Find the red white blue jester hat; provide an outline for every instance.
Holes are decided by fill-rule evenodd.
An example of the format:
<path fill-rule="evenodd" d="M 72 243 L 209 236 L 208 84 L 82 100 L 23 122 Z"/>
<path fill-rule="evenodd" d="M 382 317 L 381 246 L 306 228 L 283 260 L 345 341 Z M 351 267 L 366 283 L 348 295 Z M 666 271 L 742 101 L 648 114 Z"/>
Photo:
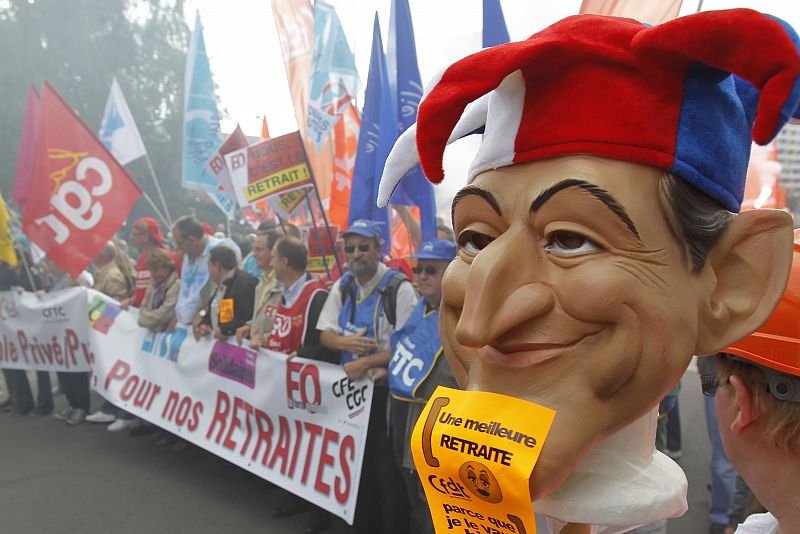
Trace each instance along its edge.
<path fill-rule="evenodd" d="M 669 171 L 694 185 L 732 212 L 740 211 L 751 140 L 764 145 L 776 136 L 783 124 L 797 114 L 800 101 L 800 59 L 797 33 L 784 21 L 747 9 L 701 12 L 651 27 L 631 19 L 593 15 L 578 15 L 564 19 L 525 40 L 486 49 L 453 63 L 432 83 L 420 105 L 417 123 L 401 135 L 387 160 L 379 191 L 378 204 L 383 207 L 404 175 L 418 162 L 431 183 L 443 180 L 442 159 L 446 144 L 466 135 L 483 130 L 483 140 L 469 171 L 469 181 L 484 170 L 569 154 L 585 154 L 637 163 Z"/>

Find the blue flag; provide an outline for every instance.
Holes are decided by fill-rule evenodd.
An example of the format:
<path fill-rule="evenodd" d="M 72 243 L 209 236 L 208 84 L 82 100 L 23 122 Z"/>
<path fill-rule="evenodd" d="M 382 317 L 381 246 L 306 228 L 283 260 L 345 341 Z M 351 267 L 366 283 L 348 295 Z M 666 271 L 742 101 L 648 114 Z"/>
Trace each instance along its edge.
<path fill-rule="evenodd" d="M 499 0 L 483 0 L 483 20 L 482 43 L 483 48 L 509 43 L 510 39 Z"/>
<path fill-rule="evenodd" d="M 359 219 L 366 219 L 382 223 L 384 246 L 384 252 L 389 252 L 391 243 L 388 208 L 377 208 L 377 192 L 385 161 L 391 147 L 387 150 L 385 146 L 381 146 L 381 132 L 385 129 L 396 131 L 396 119 L 393 114 L 393 102 L 385 96 L 384 87 L 388 87 L 384 54 L 377 12 L 374 17 L 373 40 L 361 126 L 354 168 L 348 220 L 348 225 Z"/>
<path fill-rule="evenodd" d="M 220 192 L 217 181 L 205 167 L 207 161 L 217 151 L 223 140 L 219 124 L 220 117 L 214 92 L 214 87 L 204 41 L 202 27 L 198 11 L 196 17 L 194 30 L 192 34 L 186 63 L 184 93 L 184 137 L 181 184 L 185 188 L 216 193 Z"/>
<path fill-rule="evenodd" d="M 381 140 L 393 145 L 400 133 L 416 122 L 418 106 L 423 93 L 423 89 L 417 59 L 414 33 L 408 0 L 392 0 L 387 57 L 388 73 L 393 103 L 397 118 L 397 132 L 392 136 L 382 136 Z M 422 242 L 433 240 L 437 238 L 436 205 L 432 184 L 426 180 L 419 166 L 415 166 L 398 186 L 390 199 L 390 203 L 418 206 L 420 210 Z"/>
<path fill-rule="evenodd" d="M 306 130 L 305 135 L 313 140 L 318 152 L 321 148 L 321 144 L 328 136 L 341 115 L 359 91 L 360 82 L 354 57 L 349 47 L 335 9 L 327 3 L 317 0 L 314 4 L 314 43 L 309 93 Z"/>

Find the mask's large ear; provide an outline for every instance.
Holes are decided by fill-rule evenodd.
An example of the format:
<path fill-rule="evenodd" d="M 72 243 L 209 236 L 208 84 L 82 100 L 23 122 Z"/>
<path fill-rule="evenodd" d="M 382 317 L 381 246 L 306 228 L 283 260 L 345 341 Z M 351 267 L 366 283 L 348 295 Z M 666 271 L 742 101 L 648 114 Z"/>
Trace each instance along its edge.
<path fill-rule="evenodd" d="M 793 244 L 792 218 L 789 214 L 778 210 L 759 209 L 740 213 L 734 216 L 724 234 L 710 252 L 702 276 L 710 276 L 709 283 L 714 285 L 709 298 L 699 315 L 698 338 L 695 354 L 705 355 L 721 351 L 727 347 L 758 329 L 770 316 L 784 293 L 791 267 Z"/>

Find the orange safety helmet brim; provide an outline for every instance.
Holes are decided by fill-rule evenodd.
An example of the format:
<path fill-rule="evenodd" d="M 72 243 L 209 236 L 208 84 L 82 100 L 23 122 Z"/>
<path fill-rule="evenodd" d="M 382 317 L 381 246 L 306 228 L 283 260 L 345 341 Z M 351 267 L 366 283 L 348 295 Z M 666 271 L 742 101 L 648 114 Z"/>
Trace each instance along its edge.
<path fill-rule="evenodd" d="M 794 240 L 792 264 L 789 278 L 785 292 L 778 305 L 766 323 L 755 332 L 722 351 L 739 356 L 753 362 L 790 375 L 800 376 L 800 228 L 794 231 Z"/>

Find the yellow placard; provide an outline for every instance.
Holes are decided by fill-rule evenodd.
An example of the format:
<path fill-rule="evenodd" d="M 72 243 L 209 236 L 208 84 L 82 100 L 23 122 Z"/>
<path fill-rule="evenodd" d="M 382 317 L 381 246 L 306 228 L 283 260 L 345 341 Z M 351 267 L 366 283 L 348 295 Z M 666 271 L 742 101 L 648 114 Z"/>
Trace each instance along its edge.
<path fill-rule="evenodd" d="M 280 205 L 286 212 L 290 213 L 304 200 L 307 193 L 307 189 L 297 189 L 295 190 L 289 191 L 280 195 Z"/>
<path fill-rule="evenodd" d="M 308 258 L 308 261 L 306 270 L 309 272 L 325 272 L 325 267 L 323 261 L 322 256 L 314 256 Z M 335 269 L 336 265 L 336 260 L 334 255 L 328 255 L 330 256 L 325 256 L 328 268 L 331 270 Z"/>
<path fill-rule="evenodd" d="M 271 174 L 249 184 L 243 188 L 244 195 L 248 202 L 252 202 L 281 192 L 299 187 L 310 182 L 311 179 L 307 164 L 303 163 L 295 166 L 285 168 L 273 174 Z"/>
<path fill-rule="evenodd" d="M 220 302 L 219 313 L 219 321 L 222 325 L 222 323 L 228 323 L 234 320 L 234 300 L 231 298 L 225 298 Z"/>
<path fill-rule="evenodd" d="M 555 416 L 555 411 L 518 399 L 488 392 L 454 390 L 440 386 L 430 398 L 414 429 L 412 440 L 412 452 L 417 471 L 424 489 L 437 533 L 482 534 L 534 534 L 536 530 L 529 489 L 529 479 Z"/>

